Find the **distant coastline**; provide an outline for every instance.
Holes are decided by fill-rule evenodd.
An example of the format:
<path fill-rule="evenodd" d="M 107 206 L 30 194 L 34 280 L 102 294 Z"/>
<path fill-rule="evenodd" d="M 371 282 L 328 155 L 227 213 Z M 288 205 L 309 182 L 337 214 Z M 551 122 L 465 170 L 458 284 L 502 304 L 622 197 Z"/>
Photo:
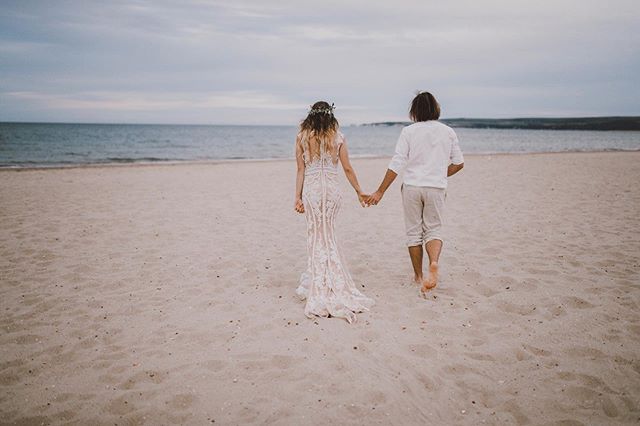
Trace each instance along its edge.
<path fill-rule="evenodd" d="M 539 130 L 575 130 L 608 131 L 640 131 L 640 117 L 636 116 L 612 116 L 610 117 L 591 117 L 569 118 L 520 118 L 498 119 L 466 118 L 441 119 L 442 122 L 452 127 L 486 129 L 516 129 Z M 376 122 L 363 124 L 363 126 L 403 126 L 411 124 L 410 122 Z"/>

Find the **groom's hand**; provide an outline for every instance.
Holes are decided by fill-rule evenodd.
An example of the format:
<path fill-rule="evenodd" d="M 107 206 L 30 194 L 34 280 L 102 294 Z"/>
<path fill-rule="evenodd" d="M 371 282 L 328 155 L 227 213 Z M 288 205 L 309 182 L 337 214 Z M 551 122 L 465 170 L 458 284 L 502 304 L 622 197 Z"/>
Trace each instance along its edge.
<path fill-rule="evenodd" d="M 381 191 L 377 191 L 375 192 L 365 199 L 365 203 L 369 205 L 377 205 L 380 201 L 384 195 Z"/>

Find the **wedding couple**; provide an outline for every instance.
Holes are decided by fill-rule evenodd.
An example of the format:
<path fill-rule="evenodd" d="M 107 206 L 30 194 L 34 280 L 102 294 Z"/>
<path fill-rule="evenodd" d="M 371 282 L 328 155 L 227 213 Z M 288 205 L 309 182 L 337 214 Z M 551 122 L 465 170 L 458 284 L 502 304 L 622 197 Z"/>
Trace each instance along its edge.
<path fill-rule="evenodd" d="M 435 287 L 438 279 L 438 262 L 442 246 L 442 228 L 447 182 L 447 178 L 463 168 L 463 158 L 455 132 L 449 127 L 439 122 L 440 110 L 439 104 L 430 92 L 421 92 L 413 99 L 409 114 L 413 124 L 403 128 L 396 145 L 396 150 L 378 190 L 370 195 L 363 194 L 350 161 L 346 140 L 339 130 L 339 125 L 333 113 L 334 107 L 323 101 L 315 103 L 302 123 L 295 142 L 297 169 L 294 211 L 305 214 L 308 234 L 308 268 L 302 275 L 296 293 L 306 299 L 305 314 L 309 317 L 315 316 L 344 318 L 350 323 L 356 320 L 355 313 L 368 310 L 375 302 L 357 289 L 347 269 L 336 241 L 334 223 L 341 204 L 341 196 L 338 186 L 338 161 L 342 164 L 347 179 L 355 191 L 362 206 L 377 205 L 398 174 L 405 172 L 401 189 L 408 248 L 414 271 L 414 278 L 423 293 Z M 429 274 L 425 280 L 423 274 L 423 245 L 429 260 Z"/>

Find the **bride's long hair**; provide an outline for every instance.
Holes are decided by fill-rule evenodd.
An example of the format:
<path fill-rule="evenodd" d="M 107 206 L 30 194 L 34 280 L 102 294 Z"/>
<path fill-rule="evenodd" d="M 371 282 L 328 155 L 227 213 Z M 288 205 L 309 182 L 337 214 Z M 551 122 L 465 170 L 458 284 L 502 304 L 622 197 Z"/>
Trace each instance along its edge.
<path fill-rule="evenodd" d="M 300 125 L 301 131 L 311 131 L 320 137 L 334 132 L 338 129 L 339 124 L 333 113 L 334 106 L 325 101 L 319 101 L 313 104 L 307 116 Z"/>
<path fill-rule="evenodd" d="M 330 147 L 335 135 L 339 128 L 339 124 L 333 113 L 334 106 L 325 101 L 318 101 L 312 105 L 307 117 L 300 123 L 300 133 L 306 136 L 306 140 L 316 140 L 319 144 L 320 152 L 327 152 Z"/>

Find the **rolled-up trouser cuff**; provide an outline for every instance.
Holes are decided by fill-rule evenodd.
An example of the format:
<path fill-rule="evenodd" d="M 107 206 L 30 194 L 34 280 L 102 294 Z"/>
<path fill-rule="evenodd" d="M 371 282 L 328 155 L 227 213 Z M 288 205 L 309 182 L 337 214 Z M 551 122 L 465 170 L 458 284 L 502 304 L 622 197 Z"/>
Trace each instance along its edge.
<path fill-rule="evenodd" d="M 417 246 L 421 246 L 423 245 L 423 241 L 422 238 L 414 238 L 408 237 L 407 240 L 407 246 L 410 247 Z"/>

